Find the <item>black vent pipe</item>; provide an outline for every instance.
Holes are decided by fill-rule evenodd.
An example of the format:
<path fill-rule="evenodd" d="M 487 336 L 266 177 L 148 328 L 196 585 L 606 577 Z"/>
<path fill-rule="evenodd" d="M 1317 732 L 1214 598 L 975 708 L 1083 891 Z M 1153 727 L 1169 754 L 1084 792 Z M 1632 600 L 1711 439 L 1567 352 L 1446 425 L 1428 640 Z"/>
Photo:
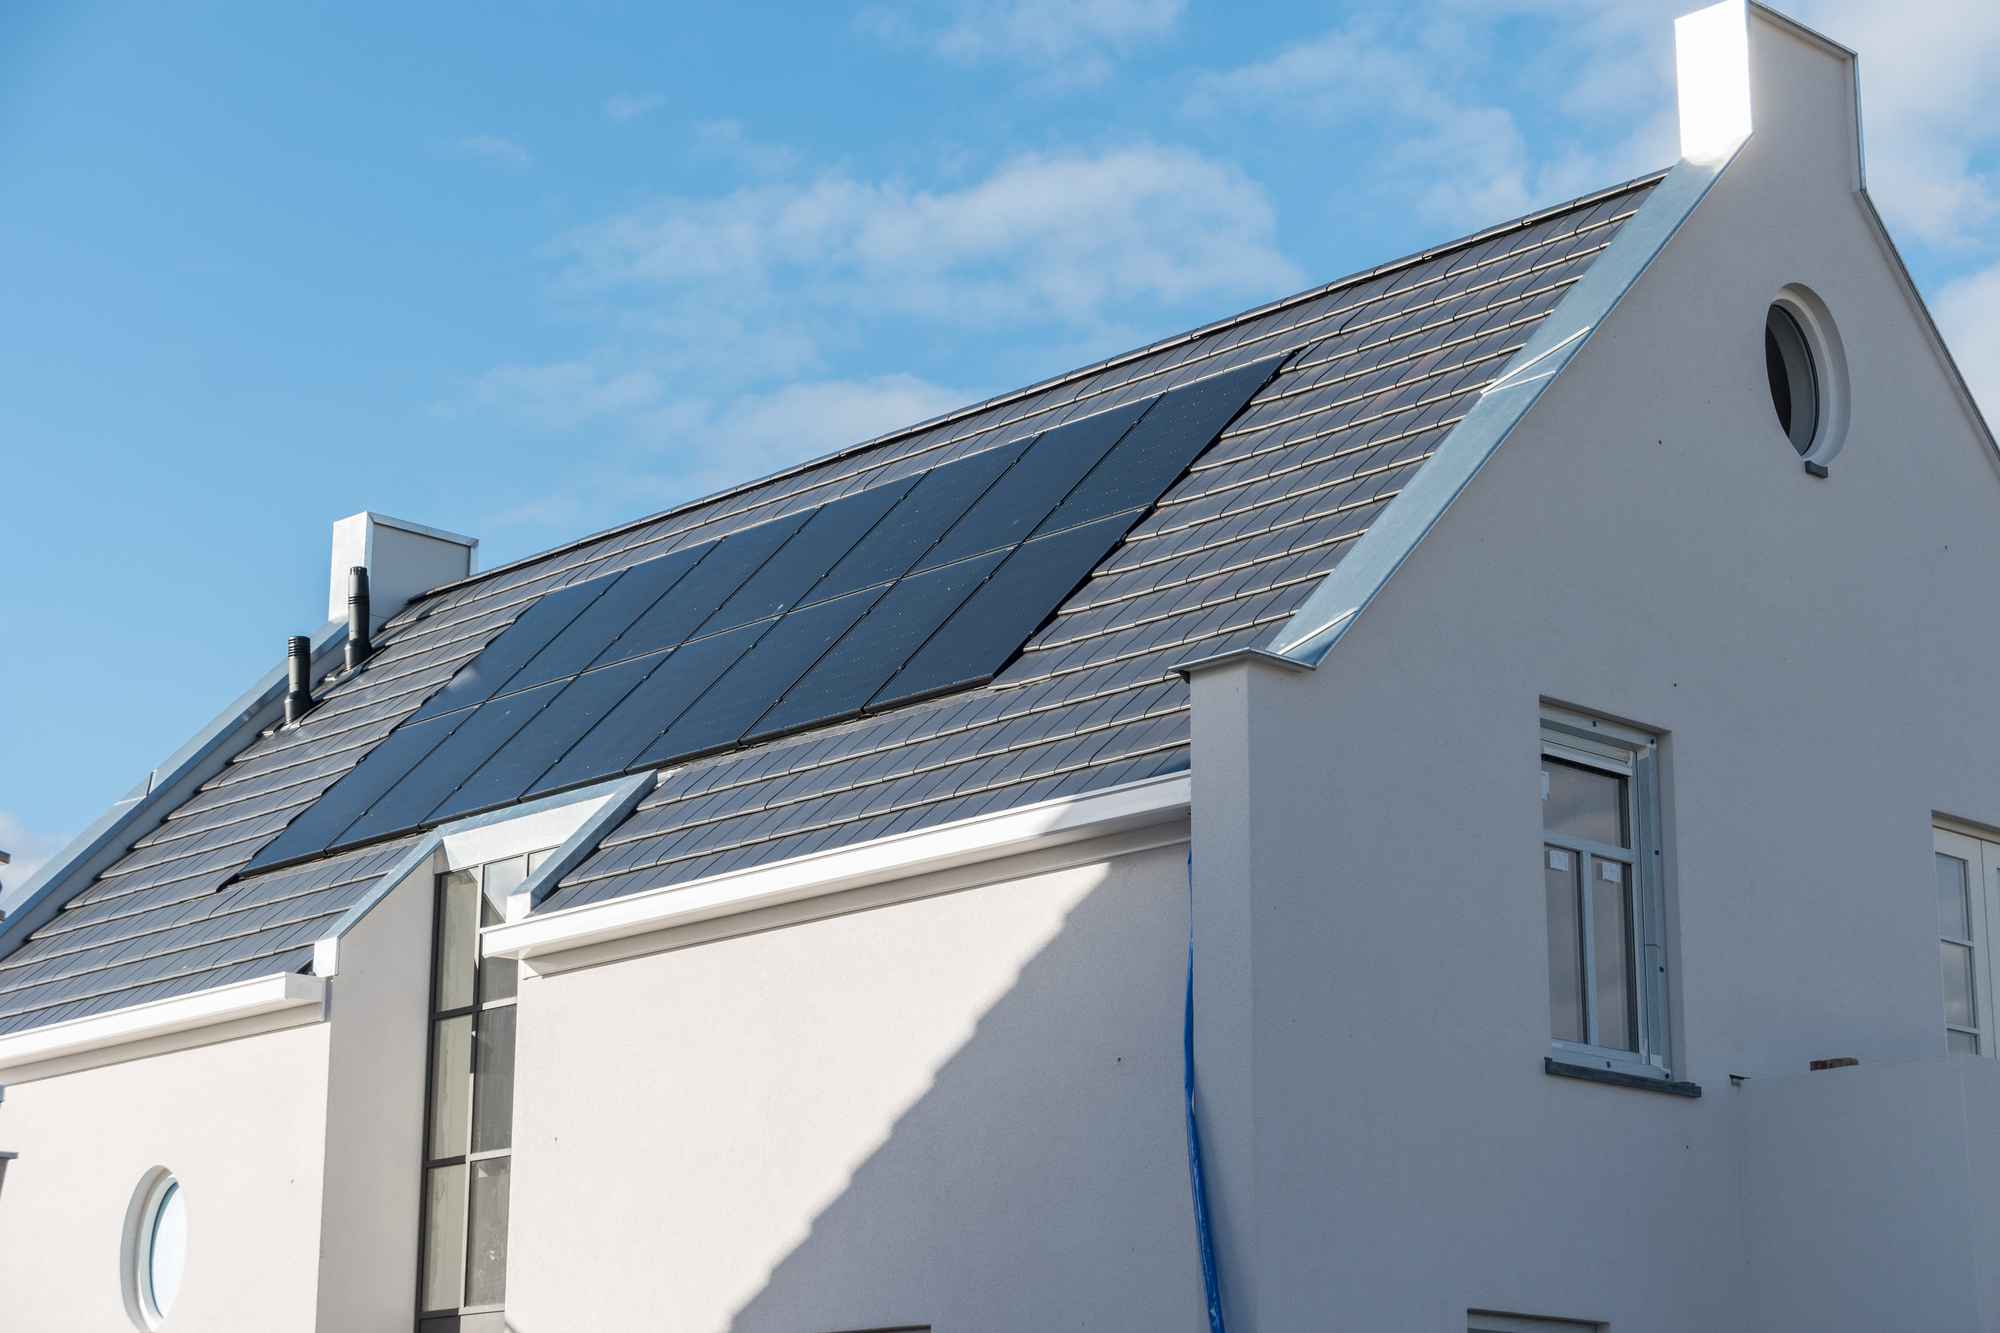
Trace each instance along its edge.
<path fill-rule="evenodd" d="M 354 670 L 371 654 L 369 578 L 367 567 L 354 565 L 350 570 L 348 600 L 348 620 L 345 650 L 345 666 L 348 671 Z"/>
<path fill-rule="evenodd" d="M 291 636 L 287 644 L 288 690 L 285 702 L 285 718 L 288 725 L 297 723 L 311 708 L 313 704 L 310 688 L 311 656 L 311 642 L 307 636 Z"/>

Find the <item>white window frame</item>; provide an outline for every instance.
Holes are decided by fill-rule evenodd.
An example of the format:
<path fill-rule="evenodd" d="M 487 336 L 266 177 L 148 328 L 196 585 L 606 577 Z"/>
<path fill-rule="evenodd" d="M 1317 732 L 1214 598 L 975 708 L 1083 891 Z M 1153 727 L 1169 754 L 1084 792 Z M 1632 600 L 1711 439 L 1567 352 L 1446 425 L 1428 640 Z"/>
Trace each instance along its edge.
<path fill-rule="evenodd" d="M 1988 946 L 1994 913 L 2000 905 L 2000 840 L 1938 822 L 1933 825 L 1933 854 L 1955 857 L 1967 866 L 1968 915 L 1971 932 L 1969 937 L 1950 936 L 1939 930 L 1940 945 L 1953 944 L 1972 951 L 1973 1027 L 1944 1023 L 1945 1031 L 1971 1034 L 1978 1046 L 1977 1055 L 1990 1058 L 1997 1055 L 1993 999 L 1995 992 L 1994 958 Z M 1942 974 L 1940 978 L 1940 1012 L 1944 1003 Z"/>
<path fill-rule="evenodd" d="M 1541 756 L 1625 778 L 1631 848 L 1613 847 L 1541 831 L 1542 849 L 1552 844 L 1580 856 L 1620 861 L 1630 866 L 1634 896 L 1632 956 L 1635 961 L 1638 1052 L 1550 1037 L 1554 1057 L 1562 1062 L 1661 1080 L 1670 1078 L 1670 1034 L 1668 1022 L 1669 953 L 1667 939 L 1659 735 L 1547 704 L 1541 714 Z M 1585 1005 L 1595 1005 L 1595 951 L 1583 949 Z M 1591 894 L 1585 892 L 1579 905 L 1582 938 L 1592 939 Z M 1595 1009 L 1586 1007 L 1587 1036 L 1595 1032 Z"/>

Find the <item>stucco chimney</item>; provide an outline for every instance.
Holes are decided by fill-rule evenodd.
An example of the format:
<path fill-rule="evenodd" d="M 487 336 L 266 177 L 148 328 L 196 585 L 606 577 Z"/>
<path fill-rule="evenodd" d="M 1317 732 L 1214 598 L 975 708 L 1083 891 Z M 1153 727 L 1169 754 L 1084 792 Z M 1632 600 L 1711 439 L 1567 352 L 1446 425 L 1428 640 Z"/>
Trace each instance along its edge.
<path fill-rule="evenodd" d="M 371 625 L 378 627 L 415 597 L 432 588 L 464 578 L 473 572 L 478 539 L 366 511 L 336 521 L 333 525 L 328 620 L 337 620 L 347 616 L 351 569 L 366 568 Z"/>
<path fill-rule="evenodd" d="M 1727 0 L 1677 18 L 1675 26 L 1678 103 L 1682 159 L 1690 162 L 1707 163 L 1725 161 L 1752 132 L 1748 20 L 1746 0 Z"/>

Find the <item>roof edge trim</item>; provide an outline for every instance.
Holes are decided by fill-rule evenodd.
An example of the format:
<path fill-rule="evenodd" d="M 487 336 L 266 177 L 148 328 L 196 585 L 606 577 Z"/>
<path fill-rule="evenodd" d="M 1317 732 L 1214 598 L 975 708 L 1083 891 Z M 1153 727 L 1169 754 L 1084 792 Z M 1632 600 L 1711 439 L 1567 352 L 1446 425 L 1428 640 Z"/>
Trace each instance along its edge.
<path fill-rule="evenodd" d="M 1186 771 L 989 814 L 554 912 L 487 929 L 483 936 L 482 954 L 519 959 L 544 959 L 583 948 L 937 872 L 1161 824 L 1183 816 L 1191 805 L 1191 777 Z"/>
<path fill-rule="evenodd" d="M 629 813 L 658 780 L 650 771 L 462 819 L 427 832 L 350 906 L 313 945 L 313 975 L 322 978 L 338 975 L 340 940 L 412 875 L 431 871 L 442 853 L 444 870 L 460 868 L 511 855 L 536 849 L 545 839 L 556 838 L 556 852 L 504 905 L 511 921 L 516 897 L 549 880 L 550 866 L 572 867 L 593 851 L 605 832 Z"/>
<path fill-rule="evenodd" d="M 0 1037 L 0 1073 L 16 1083 L 116 1062 L 138 1054 L 154 1054 L 154 1049 L 132 1052 L 133 1045 L 165 1038 L 194 1038 L 177 1042 L 178 1046 L 318 1021 L 324 1017 L 327 985 L 322 979 L 297 973 L 273 974 Z M 233 1031 L 216 1032 L 229 1024 Z"/>
<path fill-rule="evenodd" d="M 15 909 L 0 926 L 0 959 L 4 957 L 59 912 L 73 896 L 210 778 L 221 771 L 251 738 L 281 717 L 287 681 L 286 666 L 281 662 L 206 724 L 38 871 Z M 315 680 L 332 669 L 347 638 L 345 621 L 329 621 L 312 636 L 312 675 Z"/>
<path fill-rule="evenodd" d="M 1317 668 L 1482 468 L 1667 245 L 1741 151 L 1737 149 L 1714 162 L 1681 162 L 1669 171 L 1604 252 L 1560 302 L 1414 478 L 1347 555 L 1263 647 L 1269 652 Z M 1192 662 L 1181 670 L 1199 669 L 1212 663 Z"/>

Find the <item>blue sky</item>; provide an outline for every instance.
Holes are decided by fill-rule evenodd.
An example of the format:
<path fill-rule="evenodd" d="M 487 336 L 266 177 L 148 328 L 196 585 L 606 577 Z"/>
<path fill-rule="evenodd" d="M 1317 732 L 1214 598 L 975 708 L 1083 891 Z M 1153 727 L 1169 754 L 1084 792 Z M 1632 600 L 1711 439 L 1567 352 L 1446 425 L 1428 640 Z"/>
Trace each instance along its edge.
<path fill-rule="evenodd" d="M 0 512 L 0 845 L 15 852 L 14 884 L 321 620 L 330 522 L 365 507 L 479 535 L 493 564 L 1662 165 L 1674 156 L 1670 18 L 1694 0 L 1431 0 L 1343 5 L 1205 0 L 941 0 L 842 5 L 36 5 L 0 14 L 0 274 Z M 2000 177 L 2000 131 L 1981 110 L 2000 71 L 2000 6 L 1961 1 L 1804 0 L 1797 14 L 1862 51 L 1872 181 L 1879 203 L 1979 392 L 2000 408 Z"/>

